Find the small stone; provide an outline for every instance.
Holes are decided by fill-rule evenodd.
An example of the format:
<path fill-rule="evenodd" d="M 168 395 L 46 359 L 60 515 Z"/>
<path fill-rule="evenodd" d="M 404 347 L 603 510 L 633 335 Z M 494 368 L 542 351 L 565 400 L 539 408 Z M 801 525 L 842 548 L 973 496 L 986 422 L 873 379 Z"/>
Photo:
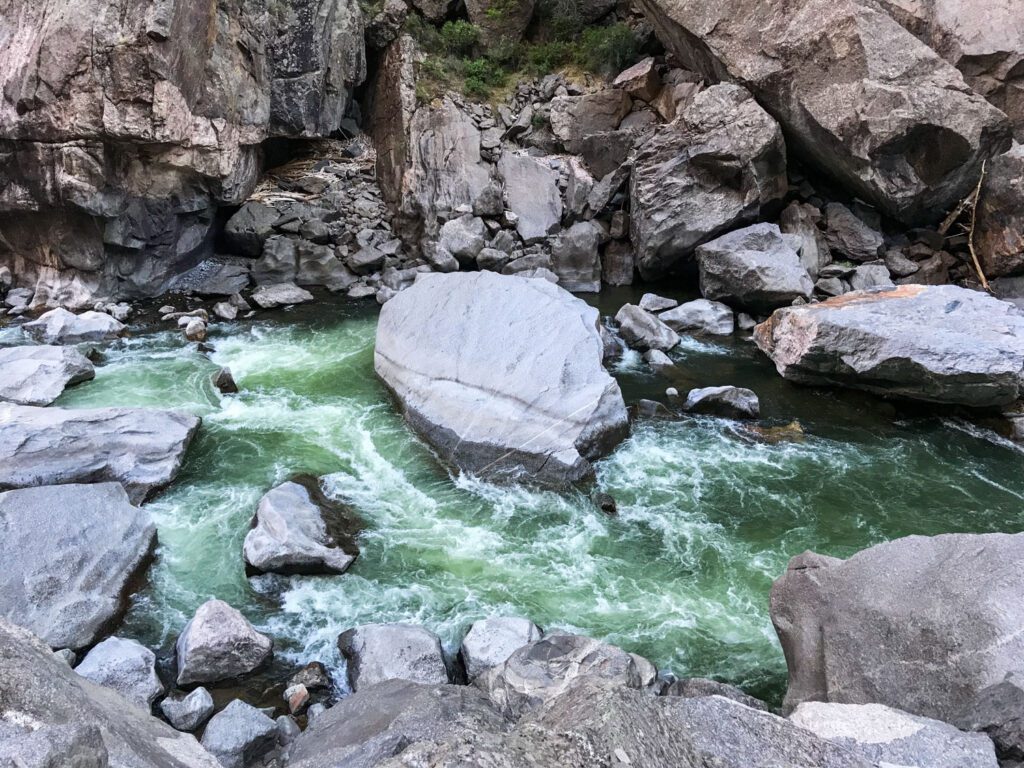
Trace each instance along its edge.
<path fill-rule="evenodd" d="M 301 730 L 293 717 L 286 715 L 282 715 L 276 719 L 279 743 L 283 746 L 290 744 L 301 734 Z"/>
<path fill-rule="evenodd" d="M 213 308 L 214 315 L 223 320 L 232 321 L 236 319 L 239 309 L 229 302 L 223 301 L 215 304 Z"/>
<path fill-rule="evenodd" d="M 70 667 L 74 667 L 77 661 L 77 655 L 70 649 L 65 648 L 53 652 L 54 657 L 57 658 L 65 663 Z"/>
<path fill-rule="evenodd" d="M 327 669 L 324 664 L 318 661 L 312 661 L 289 679 L 288 686 L 303 685 L 310 691 L 325 691 L 330 690 L 333 686 L 331 677 Z"/>
<path fill-rule="evenodd" d="M 312 726 L 315 720 L 319 718 L 327 709 L 322 703 L 315 703 L 309 707 L 306 714 L 307 720 L 307 727 Z"/>
<path fill-rule="evenodd" d="M 224 768 L 245 768 L 276 747 L 278 730 L 276 723 L 261 711 L 236 698 L 209 721 L 203 735 L 202 746 L 216 758 Z"/>
<path fill-rule="evenodd" d="M 207 324 L 198 318 L 192 318 L 187 323 L 184 329 L 185 336 L 189 341 L 200 342 L 205 341 L 207 336 Z"/>
<path fill-rule="evenodd" d="M 609 494 L 601 492 L 595 492 L 592 497 L 594 504 L 600 511 L 609 516 L 617 516 L 617 503 L 613 496 Z"/>
<path fill-rule="evenodd" d="M 160 704 L 160 709 L 171 725 L 177 730 L 187 732 L 195 732 L 213 713 L 215 708 L 213 699 L 207 688 L 199 687 L 186 695 L 178 694 L 169 695 Z"/>
<path fill-rule="evenodd" d="M 292 715 L 296 715 L 301 714 L 310 702 L 310 696 L 309 692 L 305 686 L 301 684 L 289 686 L 284 692 L 284 698 Z"/>

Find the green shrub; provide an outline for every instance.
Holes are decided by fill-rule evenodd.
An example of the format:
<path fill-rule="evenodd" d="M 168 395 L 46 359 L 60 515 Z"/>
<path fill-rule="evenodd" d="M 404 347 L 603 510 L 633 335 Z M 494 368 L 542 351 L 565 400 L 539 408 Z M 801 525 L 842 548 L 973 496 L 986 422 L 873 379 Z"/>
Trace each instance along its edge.
<path fill-rule="evenodd" d="M 564 41 L 552 41 L 544 43 L 538 43 L 530 46 L 527 52 L 527 67 L 530 73 L 538 76 L 551 73 L 574 59 L 574 48 L 572 44 Z"/>
<path fill-rule="evenodd" d="M 500 67 L 496 65 L 486 58 L 479 58 L 463 62 L 464 92 L 470 96 L 480 98 L 488 98 L 495 89 L 501 87 L 506 81 L 507 73 Z"/>
<path fill-rule="evenodd" d="M 583 33 L 578 46 L 577 64 L 590 71 L 603 74 L 614 74 L 624 69 L 634 62 L 639 52 L 636 37 L 626 24 L 617 23 L 606 27 L 598 27 L 587 29 Z"/>
<path fill-rule="evenodd" d="M 479 41 L 479 31 L 476 26 L 464 20 L 446 22 L 442 27 L 440 33 L 442 43 L 446 53 L 455 56 L 467 56 L 471 54 Z"/>

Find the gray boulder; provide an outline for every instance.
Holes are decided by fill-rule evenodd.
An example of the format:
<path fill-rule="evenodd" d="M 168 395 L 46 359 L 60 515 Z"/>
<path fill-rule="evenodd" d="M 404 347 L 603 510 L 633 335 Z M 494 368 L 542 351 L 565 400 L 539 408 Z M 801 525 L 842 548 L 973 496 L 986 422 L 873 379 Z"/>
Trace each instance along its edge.
<path fill-rule="evenodd" d="M 1024 534 L 954 534 L 934 537 L 908 537 L 869 548 L 844 561 L 806 553 L 795 558 L 771 590 L 770 611 L 789 666 L 789 686 L 784 703 L 787 711 L 808 700 L 851 704 L 876 703 L 951 722 L 984 689 L 1004 679 L 1008 672 L 1020 672 L 1024 649 L 1024 606 L 1019 599 L 1024 572 L 1019 566 L 1024 555 Z"/>
<path fill-rule="evenodd" d="M 758 102 L 783 125 L 791 146 L 856 194 L 906 222 L 938 218 L 964 198 L 978 180 L 982 161 L 1009 148 L 1010 126 L 1007 117 L 966 86 L 960 74 L 873 4 L 850 0 L 804 0 L 767 6 L 760 0 L 737 0 L 729 4 L 709 5 L 701 0 L 641 0 L 640 5 L 668 49 L 688 68 L 714 81 L 735 80 L 749 89 Z"/>
<path fill-rule="evenodd" d="M 630 180 L 631 236 L 641 274 L 647 279 L 659 277 L 677 262 L 690 256 L 698 245 L 739 226 L 755 222 L 763 206 L 783 197 L 787 190 L 785 145 L 780 128 L 743 88 L 735 85 L 718 85 L 701 92 L 686 109 L 679 121 L 661 127 L 637 151 Z"/>
<path fill-rule="evenodd" d="M 629 304 L 622 306 L 614 318 L 620 327 L 619 333 L 629 346 L 644 351 L 652 349 L 663 351 L 667 351 L 678 345 L 680 341 L 678 334 L 656 316 L 635 305 Z"/>
<path fill-rule="evenodd" d="M 624 117 L 630 113 L 632 101 L 628 93 L 621 88 L 604 89 L 581 95 L 567 95 L 557 96 L 551 100 L 549 119 L 552 132 L 569 153 L 576 155 L 583 152 L 585 139 L 590 136 L 606 134 L 616 130 Z"/>
<path fill-rule="evenodd" d="M 849 277 L 850 288 L 854 291 L 861 291 L 876 288 L 893 287 L 894 285 L 888 269 L 885 264 L 864 264 L 857 267 Z"/>
<path fill-rule="evenodd" d="M 55 648 L 81 649 L 94 643 L 113 627 L 124 612 L 130 586 L 144 570 L 156 543 L 156 529 L 147 513 L 131 505 L 123 488 L 117 482 L 85 485 L 44 486 L 0 493 L 0 615 L 33 631 Z"/>
<path fill-rule="evenodd" d="M 344 573 L 355 560 L 355 556 L 343 550 L 329 535 L 324 517 L 324 510 L 315 502 L 307 488 L 297 482 L 287 482 L 273 489 L 263 496 L 258 505 L 254 527 L 245 537 L 243 551 L 246 562 L 258 571 L 284 573 Z"/>
<path fill-rule="evenodd" d="M 298 241 L 293 238 L 280 235 L 276 235 L 267 239 L 262 246 L 262 255 L 252 263 L 251 275 L 254 282 L 260 286 L 294 281 L 297 275 L 298 253 Z"/>
<path fill-rule="evenodd" d="M 585 478 L 594 471 L 590 461 L 610 451 L 626 434 L 628 420 L 619 386 L 603 367 L 598 311 L 545 280 L 478 272 L 425 275 L 382 307 L 377 330 L 374 369 L 398 399 L 410 424 L 448 460 L 463 471 L 491 478 L 524 476 L 541 483 L 563 484 Z"/>
<path fill-rule="evenodd" d="M 160 709 L 169 722 L 177 731 L 194 732 L 211 717 L 214 711 L 214 701 L 208 690 L 203 687 L 198 687 L 186 695 L 169 695 L 160 702 Z"/>
<path fill-rule="evenodd" d="M 289 750 L 289 768 L 332 768 L 343 765 L 353 768 L 368 768 L 382 764 L 414 743 L 440 741 L 455 734 L 501 732 L 506 726 L 504 719 L 494 711 L 485 695 L 473 687 L 446 685 L 429 685 L 396 678 L 360 689 L 328 710 L 296 740 Z"/>
<path fill-rule="evenodd" d="M 139 503 L 174 479 L 182 464 L 185 453 L 200 424 L 199 418 L 177 412 L 134 408 L 76 409 L 43 408 L 0 403 L 0 490 L 33 486 L 83 482 L 117 481 L 123 485 L 133 503 Z"/>
<path fill-rule="evenodd" d="M 800 238 L 799 252 L 801 263 L 815 281 L 820 271 L 832 261 L 831 252 L 825 234 L 821 229 L 822 216 L 819 210 L 811 205 L 794 201 L 781 213 L 779 221 L 780 230 L 785 234 L 792 235 Z"/>
<path fill-rule="evenodd" d="M 399 679 L 422 683 L 447 683 L 449 680 L 439 637 L 422 627 L 408 624 L 367 624 L 345 631 L 338 638 L 338 648 L 347 663 L 348 680 L 353 692 L 389 679 Z"/>
<path fill-rule="evenodd" d="M 23 405 L 46 406 L 58 398 L 66 387 L 93 379 L 95 375 L 94 366 L 82 353 L 73 348 L 54 346 L 20 346 L 0 349 L 0 400 Z"/>
<path fill-rule="evenodd" d="M 731 233 L 699 247 L 697 253 L 700 269 L 701 292 L 707 299 L 720 300 L 752 312 L 768 312 L 791 303 L 797 298 L 808 299 L 813 295 L 814 286 L 795 249 L 792 237 L 783 235 L 776 224 L 757 224 Z"/>
<path fill-rule="evenodd" d="M 457 258 L 460 264 L 472 264 L 486 244 L 487 230 L 482 219 L 473 215 L 467 214 L 448 221 L 441 228 L 437 246 Z"/>
<path fill-rule="evenodd" d="M 134 640 L 116 637 L 110 637 L 93 647 L 75 669 L 76 673 L 98 684 L 116 691 L 126 699 L 149 713 L 155 699 L 164 692 L 164 687 L 156 673 L 156 657 L 152 651 Z"/>
<path fill-rule="evenodd" d="M 717 386 L 690 390 L 682 409 L 691 413 L 713 415 L 733 419 L 757 419 L 761 413 L 757 394 L 748 389 L 731 386 Z"/>
<path fill-rule="evenodd" d="M 23 332 L 39 343 L 64 345 L 108 341 L 124 335 L 127 331 L 126 326 L 106 313 L 91 311 L 87 311 L 77 315 L 61 307 L 46 312 L 37 319 L 21 326 Z"/>
<path fill-rule="evenodd" d="M 516 228 L 521 238 L 528 244 L 537 243 L 558 230 L 563 212 L 561 193 L 558 186 L 558 174 L 546 160 L 506 150 L 498 162 L 498 170 L 504 180 L 507 207 L 518 216 Z"/>
<path fill-rule="evenodd" d="M 181 733 L 129 703 L 117 692 L 92 683 L 52 656 L 50 648 L 26 630 L 0 619 L 0 699 L 3 703 L 4 716 L 0 728 L 0 761 L 3 765 L 91 768 L 221 768 L 216 760 L 198 745 L 191 735 Z"/>
<path fill-rule="evenodd" d="M 983 734 L 965 733 L 946 723 L 913 715 L 879 704 L 837 704 L 818 702 L 804 702 L 788 718 L 794 724 L 882 766 L 893 765 L 902 768 L 999 768 L 992 741 Z"/>
<path fill-rule="evenodd" d="M 653 293 L 645 293 L 642 297 L 638 305 L 642 309 L 648 312 L 657 314 L 677 307 L 679 303 L 675 300 L 659 296 Z"/>
<path fill-rule="evenodd" d="M 676 333 L 692 333 L 714 335 L 732 335 L 735 329 L 735 319 L 733 310 L 726 304 L 705 299 L 697 299 L 660 313 L 657 318 Z"/>
<path fill-rule="evenodd" d="M 281 218 L 281 213 L 275 208 L 257 201 L 248 201 L 229 218 L 224 230 L 224 239 L 229 251 L 248 257 L 260 257 L 266 241 L 274 231 L 274 223 Z"/>
<path fill-rule="evenodd" d="M 177 660 L 177 684 L 182 685 L 197 682 L 210 682 L 237 677 L 253 671 L 261 666 L 272 654 L 273 643 L 270 638 L 257 632 L 249 621 L 238 611 L 223 601 L 212 599 L 201 605 L 178 637 L 175 648 Z"/>
<path fill-rule="evenodd" d="M 1024 761 L 1024 677 L 1018 671 L 1007 675 L 1004 680 L 983 689 L 965 705 L 952 721 L 958 727 L 964 730 L 985 732 L 993 741 L 999 757 L 1003 760 Z"/>
<path fill-rule="evenodd" d="M 471 681 L 488 669 L 504 663 L 519 648 L 541 639 L 543 633 L 535 624 L 527 619 L 515 617 L 492 617 L 474 622 L 462 642 L 460 649 L 460 656 L 465 667 L 467 677 Z"/>
<path fill-rule="evenodd" d="M 838 385 L 922 401 L 982 407 L 1007 405 L 1019 399 L 1024 373 L 1024 316 L 1012 305 L 985 294 L 953 286 L 908 286 L 849 294 L 814 305 L 781 309 L 754 331 L 757 344 L 774 362 L 780 374 L 786 379 L 810 385 Z"/>
<path fill-rule="evenodd" d="M 751 708 L 766 711 L 770 710 L 764 702 L 745 693 L 738 688 L 718 681 L 704 678 L 683 678 L 674 681 L 665 687 L 661 693 L 665 696 L 677 696 L 685 698 L 700 698 L 710 696 L 719 696 L 730 699 Z"/>
<path fill-rule="evenodd" d="M 831 251 L 842 255 L 854 261 L 863 262 L 873 261 L 883 255 L 884 237 L 856 215 L 847 207 L 839 203 L 830 203 L 825 210 L 827 224 L 826 241 Z"/>
<path fill-rule="evenodd" d="M 278 731 L 276 722 L 258 709 L 236 698 L 208 722 L 203 734 L 201 745 L 225 768 L 246 768 L 276 748 Z"/>
<path fill-rule="evenodd" d="M 528 711 L 537 709 L 564 693 L 575 682 L 584 678 L 606 687 L 620 687 L 641 688 L 650 682 L 649 662 L 614 646 L 584 636 L 556 633 L 518 649 L 501 665 L 490 668 L 475 679 L 475 685 L 487 693 L 494 705 L 507 716 L 517 717 Z"/>
<path fill-rule="evenodd" d="M 599 249 L 605 235 L 600 225 L 593 221 L 581 221 L 562 231 L 553 240 L 551 246 L 551 255 L 552 269 L 558 277 L 559 284 L 568 291 L 593 293 L 600 292 L 602 270 Z"/>
<path fill-rule="evenodd" d="M 313 300 L 313 295 L 304 289 L 290 282 L 285 282 L 268 285 L 262 285 L 252 293 L 251 300 L 262 309 L 270 309 L 309 302 Z"/>

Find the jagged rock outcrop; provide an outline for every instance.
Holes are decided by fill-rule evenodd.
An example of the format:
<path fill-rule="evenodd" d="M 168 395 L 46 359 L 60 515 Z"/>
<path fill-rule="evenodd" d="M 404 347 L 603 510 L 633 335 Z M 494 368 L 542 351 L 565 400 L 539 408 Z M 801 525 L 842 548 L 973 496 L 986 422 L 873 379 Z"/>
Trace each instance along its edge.
<path fill-rule="evenodd" d="M 1024 534 L 951 534 L 932 538 L 915 536 L 877 545 L 844 560 L 806 553 L 791 560 L 787 572 L 773 584 L 769 609 L 789 665 L 789 687 L 784 702 L 788 710 L 807 700 L 853 704 L 878 703 L 916 714 L 950 722 L 985 688 L 1001 681 L 1010 672 L 1020 672 L 1024 645 L 1024 607 L 1019 599 L 1024 577 Z"/>
<path fill-rule="evenodd" d="M 722 4 L 708 4 L 700 0 L 641 0 L 640 4 L 664 44 L 687 66 L 715 82 L 729 79 L 745 87 L 785 128 L 791 146 L 860 196 L 880 206 L 892 216 L 909 223 L 937 219 L 963 198 L 978 178 L 982 160 L 1008 149 L 1011 131 L 1008 118 L 965 85 L 959 72 L 873 4 L 850 0 L 769 0 L 735 0 Z"/>
<path fill-rule="evenodd" d="M 28 631 L 0 619 L 0 699 L 3 703 L 4 717 L 0 727 L 0 756 L 12 759 L 15 765 L 85 766 L 92 768 L 131 766 L 135 768 L 222 768 L 216 759 L 199 746 L 193 736 L 181 733 L 129 703 L 116 692 L 95 684 L 72 671 L 65 663 L 55 658 L 48 647 Z"/>
<path fill-rule="evenodd" d="M 227 0 L 213 4 L 163 0 L 159 3 L 51 0 L 29 4 L 8 0 L 0 18 L 0 263 L 10 267 L 19 285 L 35 288 L 34 306 L 86 306 L 103 297 L 156 296 L 178 274 L 212 253 L 217 207 L 242 203 L 258 181 L 260 144 L 270 135 L 305 135 L 337 128 L 346 109 L 349 88 L 363 78 L 362 14 L 354 0 L 315 0 L 267 6 L 253 0 Z"/>
<path fill-rule="evenodd" d="M 619 386 L 602 367 L 603 352 L 597 311 L 547 281 L 479 272 L 426 275 L 383 306 L 377 330 L 374 370 L 397 397 L 409 423 L 437 449 L 442 457 L 463 471 L 489 478 L 527 478 L 536 482 L 560 484 L 580 480 L 593 472 L 590 460 L 606 453 L 627 434 L 627 415 Z"/>
<path fill-rule="evenodd" d="M 640 271 L 646 277 L 655 278 L 692 253 L 697 246 L 736 227 L 755 222 L 763 206 L 782 198 L 786 191 L 786 147 L 779 126 L 744 89 L 734 85 L 717 85 L 698 94 L 676 122 L 660 128 L 637 150 L 630 179 L 631 237 Z"/>
<path fill-rule="evenodd" d="M 0 490 L 67 483 L 116 481 L 123 485 L 133 503 L 139 503 L 174 479 L 183 463 L 185 453 L 200 424 L 199 418 L 177 412 L 135 408 L 71 409 L 33 407 L 0 403 Z"/>
<path fill-rule="evenodd" d="M 878 0 L 879 4 L 902 25 L 961 71 L 967 83 L 1010 117 L 1015 126 L 1018 140 L 1024 141 L 1024 14 L 1015 0 Z"/>
<path fill-rule="evenodd" d="M 130 585 L 144 569 L 156 544 L 156 530 L 148 513 L 131 505 L 123 488 L 115 482 L 84 485 L 73 484 L 22 489 L 0 493 L 0 557 L 4 565 L 0 572 L 0 615 L 27 627 L 55 648 L 81 649 L 92 645 L 110 630 L 125 610 Z"/>
<path fill-rule="evenodd" d="M 976 239 L 976 250 L 985 275 L 992 278 L 1024 272 L 1024 144 L 1016 144 L 1011 151 L 993 160 L 988 169 L 977 210 Z"/>
<path fill-rule="evenodd" d="M 1024 385 L 1024 316 L 1013 305 L 979 292 L 953 286 L 908 286 L 852 293 L 817 304 L 780 309 L 755 329 L 756 344 L 773 360 L 782 377 L 803 384 L 844 386 L 882 394 L 931 402 L 983 407 L 1010 405 L 1021 396 Z"/>
<path fill-rule="evenodd" d="M 93 379 L 95 375 L 94 366 L 83 354 L 74 348 L 51 346 L 23 346 L 19 347 L 0 348 L 0 400 L 22 405 L 47 406 L 59 397 L 66 387 Z"/>

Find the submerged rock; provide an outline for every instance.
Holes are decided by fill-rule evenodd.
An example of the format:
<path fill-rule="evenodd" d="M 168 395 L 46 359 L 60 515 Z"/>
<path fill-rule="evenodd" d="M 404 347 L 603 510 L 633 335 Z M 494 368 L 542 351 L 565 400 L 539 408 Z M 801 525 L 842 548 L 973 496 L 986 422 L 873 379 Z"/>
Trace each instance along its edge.
<path fill-rule="evenodd" d="M 76 344 L 86 342 L 98 342 L 112 340 L 125 334 L 127 330 L 126 326 L 109 315 L 101 312 L 87 311 L 77 315 L 63 308 L 57 308 L 45 313 L 36 320 L 22 325 L 22 331 L 38 342 L 44 344 Z"/>
<path fill-rule="evenodd" d="M 108 632 L 124 612 L 130 585 L 147 564 L 156 542 L 156 529 L 147 513 L 131 505 L 123 488 L 117 482 L 100 484 L 44 486 L 0 493 L 0 615 L 30 629 L 55 648 L 79 649 L 90 646 Z"/>
<path fill-rule="evenodd" d="M 315 501 L 309 489 L 296 482 L 287 482 L 273 489 L 263 496 L 257 509 L 254 527 L 245 538 L 243 549 L 246 562 L 258 571 L 284 573 L 344 573 L 355 560 L 355 554 L 348 553 L 329 535 L 324 516 L 326 510 Z"/>
<path fill-rule="evenodd" d="M 53 346 L 20 346 L 0 349 L 0 400 L 23 405 L 47 406 L 59 397 L 66 387 L 93 379 L 95 375 L 94 366 L 82 353 L 73 348 Z"/>
<path fill-rule="evenodd" d="M 952 534 L 931 538 L 915 536 L 884 543 L 859 552 L 845 561 L 808 553 L 795 557 L 771 590 L 770 610 L 789 666 L 789 685 L 784 706 L 790 710 L 806 700 L 856 704 L 875 703 L 950 722 L 984 689 L 1019 668 L 1024 648 L 1024 603 L 1018 598 L 1024 585 L 1024 571 L 1019 567 L 1024 555 L 1024 534 Z"/>
<path fill-rule="evenodd" d="M 277 723 L 259 710 L 236 698 L 208 722 L 203 734 L 201 745 L 225 768 L 245 768 L 277 747 Z"/>
<path fill-rule="evenodd" d="M 783 378 L 810 385 L 837 385 L 930 402 L 983 407 L 1009 405 L 1021 396 L 1024 383 L 1024 316 L 1014 306 L 982 293 L 953 286 L 908 286 L 849 294 L 817 304 L 781 309 L 754 331 L 757 344 L 774 362 Z"/>
<path fill-rule="evenodd" d="M 488 669 L 503 663 L 519 648 L 541 639 L 542 632 L 535 624 L 527 619 L 515 617 L 493 617 L 474 622 L 461 644 L 460 655 L 465 667 L 467 678 L 472 681 Z"/>
<path fill-rule="evenodd" d="M 214 700 L 205 687 L 198 687 L 186 695 L 170 695 L 160 702 L 160 708 L 167 720 L 176 730 L 190 732 L 197 730 L 214 712 Z"/>
<path fill-rule="evenodd" d="M 387 680 L 396 678 L 422 683 L 447 683 L 449 679 L 439 638 L 433 633 L 420 626 L 397 624 L 367 624 L 343 632 L 338 638 L 338 649 L 347 662 L 348 681 L 353 691 Z"/>
<path fill-rule="evenodd" d="M 63 662 L 53 657 L 50 648 L 26 630 L 0 619 L 0 698 L 3 702 L 4 719 L 0 727 L 0 758 L 13 758 L 13 765 L 97 768 L 128 766 L 135 768 L 221 768 L 216 760 L 201 747 L 191 735 L 181 733 L 129 703 L 116 692 L 95 684 L 74 672 Z"/>
<path fill-rule="evenodd" d="M 946 723 L 913 715 L 878 704 L 834 704 L 818 702 L 804 702 L 789 717 L 791 722 L 839 746 L 861 755 L 872 762 L 884 766 L 893 765 L 902 768 L 997 768 L 998 764 L 991 739 L 984 735 L 965 733 Z"/>
<path fill-rule="evenodd" d="M 175 412 L 138 408 L 68 409 L 31 407 L 0 403 L 0 489 L 82 482 L 118 481 L 123 485 L 133 503 L 138 503 L 173 480 L 182 465 L 185 453 L 200 424 L 198 417 Z"/>
<path fill-rule="evenodd" d="M 238 611 L 223 601 L 212 599 L 201 605 L 178 637 L 175 648 L 177 659 L 177 684 L 184 685 L 195 682 L 210 682 L 237 677 L 253 671 L 261 666 L 272 654 L 273 643 L 270 638 L 257 632 L 249 621 Z"/>
<path fill-rule="evenodd" d="M 110 637 L 94 646 L 75 669 L 76 673 L 98 684 L 116 691 L 148 713 L 155 699 L 164 692 L 164 687 L 156 673 L 156 658 L 153 652 L 134 640 L 116 637 Z"/>
<path fill-rule="evenodd" d="M 578 481 L 594 473 L 590 461 L 606 453 L 627 435 L 628 419 L 618 383 L 602 367 L 603 349 L 597 311 L 548 281 L 480 272 L 425 276 L 383 306 L 377 330 L 374 369 L 398 399 L 410 424 L 448 460 L 463 471 L 489 478 L 525 477 L 536 482 L 558 484 Z"/>

